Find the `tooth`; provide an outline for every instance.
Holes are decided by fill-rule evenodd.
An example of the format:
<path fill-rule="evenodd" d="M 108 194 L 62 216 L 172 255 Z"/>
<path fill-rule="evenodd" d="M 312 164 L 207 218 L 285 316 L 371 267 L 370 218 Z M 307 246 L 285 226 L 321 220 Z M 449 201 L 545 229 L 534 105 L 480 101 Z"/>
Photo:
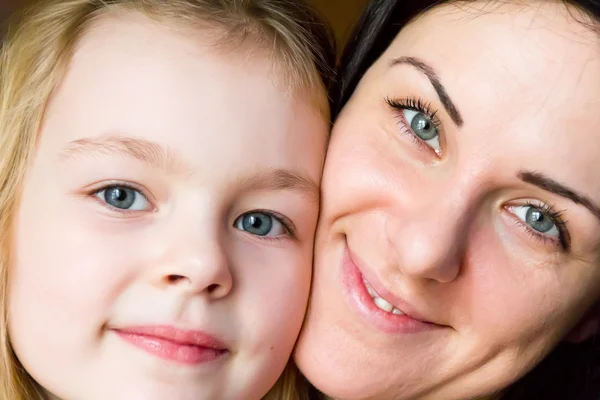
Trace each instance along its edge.
<path fill-rule="evenodd" d="M 393 314 L 400 315 L 406 315 L 403 312 L 398 309 L 394 307 L 392 311 Z"/>
<path fill-rule="evenodd" d="M 372 298 L 379 297 L 378 293 L 376 292 L 366 280 L 363 276 L 363 282 L 369 294 Z"/>
<path fill-rule="evenodd" d="M 377 292 L 369 285 L 367 283 L 366 287 L 369 294 L 372 298 L 379 297 Z"/>
<path fill-rule="evenodd" d="M 382 298 L 380 297 L 376 297 L 373 299 L 376 306 L 381 309 L 387 312 L 392 312 L 393 306 L 388 302 Z"/>

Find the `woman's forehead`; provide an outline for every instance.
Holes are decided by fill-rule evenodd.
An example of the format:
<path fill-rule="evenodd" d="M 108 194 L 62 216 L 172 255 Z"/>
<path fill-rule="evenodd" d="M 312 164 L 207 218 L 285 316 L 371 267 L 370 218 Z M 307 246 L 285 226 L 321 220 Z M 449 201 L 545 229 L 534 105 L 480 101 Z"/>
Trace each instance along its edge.
<path fill-rule="evenodd" d="M 600 100 L 600 43 L 597 33 L 575 18 L 573 12 L 559 2 L 541 2 L 533 6 L 512 3 L 494 6 L 491 10 L 453 5 L 441 6 L 418 18 L 401 32 L 367 75 L 364 83 L 373 85 L 390 96 L 418 96 L 431 103 L 440 115 L 445 115 L 444 129 L 450 145 L 454 144 L 470 162 L 497 162 L 489 168 L 514 176 L 521 169 L 539 171 L 571 185 L 600 204 L 600 182 L 593 170 L 600 152 L 600 115 L 597 111 Z M 464 123 L 456 126 L 449 108 L 443 106 L 439 91 L 434 90 L 428 71 L 436 77 Z"/>
<path fill-rule="evenodd" d="M 419 18 L 402 30 L 383 57 L 388 61 L 396 57 L 413 56 L 430 62 L 447 84 L 456 86 L 458 91 L 477 92 L 473 89 L 489 87 L 487 95 L 515 104 L 514 100 L 523 99 L 528 105 L 533 100 L 544 101 L 545 106 L 564 106 L 564 99 L 568 98 L 571 105 L 580 107 L 595 102 L 600 91 L 600 37 L 589 26 L 575 19 L 574 12 L 560 2 L 544 2 L 539 4 L 526 6 L 519 4 L 504 3 L 489 10 L 479 7 L 450 4 L 436 8 Z"/>

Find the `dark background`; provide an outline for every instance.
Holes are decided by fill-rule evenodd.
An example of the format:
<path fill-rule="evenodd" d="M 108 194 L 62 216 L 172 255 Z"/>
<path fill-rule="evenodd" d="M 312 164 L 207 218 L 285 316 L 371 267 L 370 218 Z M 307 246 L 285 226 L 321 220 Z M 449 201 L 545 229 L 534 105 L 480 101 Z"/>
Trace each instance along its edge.
<path fill-rule="evenodd" d="M 350 28 L 356 21 L 361 11 L 368 0 L 305 0 L 319 10 L 322 15 L 327 19 L 334 29 L 340 46 L 346 38 L 349 32 Z M 0 0 L 0 21 L 5 21 L 12 11 L 23 3 L 23 0 Z"/>
<path fill-rule="evenodd" d="M 352 27 L 358 19 L 361 12 L 369 0 L 306 0 L 318 10 L 329 22 L 334 29 L 338 40 L 338 47 L 342 45 L 350 32 Z"/>
<path fill-rule="evenodd" d="M 0 0 L 0 21 L 4 21 L 14 7 L 18 6 L 19 2 L 14 0 Z"/>

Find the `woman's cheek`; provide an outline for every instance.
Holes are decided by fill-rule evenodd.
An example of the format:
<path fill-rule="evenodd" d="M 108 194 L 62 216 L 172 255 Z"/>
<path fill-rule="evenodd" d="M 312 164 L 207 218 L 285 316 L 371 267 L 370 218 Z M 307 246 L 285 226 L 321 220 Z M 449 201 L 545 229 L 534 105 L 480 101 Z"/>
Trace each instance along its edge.
<path fill-rule="evenodd" d="M 509 246 L 506 243 L 516 239 L 507 236 L 518 234 L 514 232 L 506 232 L 499 234 L 492 222 L 482 219 L 471 234 L 470 244 L 467 250 L 463 268 L 472 270 L 463 271 L 463 275 L 469 282 L 463 282 L 460 296 L 464 298 L 464 304 L 469 311 L 461 314 L 470 318 L 470 329 L 474 330 L 491 345 L 508 345 L 515 342 L 522 342 L 532 335 L 538 334 L 547 323 L 548 319 L 561 303 L 556 300 L 561 292 L 556 283 L 551 269 L 531 260 L 531 255 L 521 249 Z"/>

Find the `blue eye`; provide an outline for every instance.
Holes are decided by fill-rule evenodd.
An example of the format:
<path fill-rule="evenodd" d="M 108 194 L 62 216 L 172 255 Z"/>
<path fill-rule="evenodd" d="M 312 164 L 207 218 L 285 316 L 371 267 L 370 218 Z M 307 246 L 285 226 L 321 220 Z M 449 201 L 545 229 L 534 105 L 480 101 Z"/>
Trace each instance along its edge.
<path fill-rule="evenodd" d="M 441 154 L 440 138 L 441 134 L 441 124 L 430 104 L 418 98 L 396 99 L 386 98 L 385 101 L 396 113 L 400 112 L 402 117 L 401 120 L 403 132 L 407 133 L 420 144 L 424 142 L 428 146 L 437 154 Z"/>
<path fill-rule="evenodd" d="M 403 113 L 412 131 L 418 137 L 430 146 L 434 151 L 439 152 L 440 150 L 440 144 L 438 128 L 429 116 L 421 112 L 409 109 L 404 109 Z"/>
<path fill-rule="evenodd" d="M 515 215 L 534 230 L 543 234 L 557 238 L 560 237 L 560 231 L 554 217 L 550 215 L 542 209 L 529 205 L 524 206 L 515 206 L 511 207 Z"/>
<path fill-rule="evenodd" d="M 287 228 L 275 217 L 265 212 L 257 212 L 255 211 L 244 214 L 237 218 L 234 224 L 235 228 L 257 236 L 266 237 L 276 237 L 285 235 L 289 233 Z"/>
<path fill-rule="evenodd" d="M 96 193 L 96 196 L 101 200 L 110 206 L 121 210 L 136 211 L 141 211 L 149 208 L 150 204 L 146 197 L 138 191 L 124 186 L 115 185 L 101 190 Z"/>

